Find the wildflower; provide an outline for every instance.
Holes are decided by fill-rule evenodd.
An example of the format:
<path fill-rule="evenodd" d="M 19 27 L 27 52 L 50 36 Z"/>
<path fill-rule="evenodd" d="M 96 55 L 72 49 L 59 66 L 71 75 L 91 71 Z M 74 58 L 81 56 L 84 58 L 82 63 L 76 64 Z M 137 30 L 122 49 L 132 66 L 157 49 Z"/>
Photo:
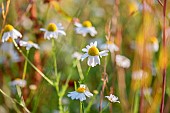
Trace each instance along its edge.
<path fill-rule="evenodd" d="M 35 91 L 37 88 L 37 86 L 33 84 L 29 85 L 30 90 L 31 90 Z"/>
<path fill-rule="evenodd" d="M 17 78 L 11 82 L 10 83 L 11 86 L 16 86 L 17 85 L 21 87 L 25 87 L 26 85 L 26 81 L 19 78 Z"/>
<path fill-rule="evenodd" d="M 82 55 L 82 54 L 78 52 L 74 52 L 72 55 L 72 57 L 78 59 L 76 60 L 80 60 Z"/>
<path fill-rule="evenodd" d="M 41 28 L 40 30 L 45 32 L 44 37 L 46 39 L 51 40 L 49 39 L 53 38 L 57 39 L 59 35 L 66 35 L 66 34 L 63 29 L 64 29 L 61 23 L 59 23 L 56 25 L 55 23 L 52 23 L 48 24 L 48 25 L 47 29 Z"/>
<path fill-rule="evenodd" d="M 140 69 L 141 70 L 139 70 L 132 72 L 132 79 L 136 80 L 140 80 L 144 77 L 147 77 L 148 73 Z"/>
<path fill-rule="evenodd" d="M 116 64 L 121 67 L 125 68 L 129 68 L 130 66 L 130 60 L 124 56 L 120 55 L 116 55 Z"/>
<path fill-rule="evenodd" d="M 8 41 L 8 39 L 13 39 L 11 40 L 16 39 L 19 37 L 22 37 L 21 33 L 15 29 L 14 28 L 13 26 L 8 24 L 9 25 L 6 25 L 4 29 L 4 33 L 2 37 L 2 42 Z"/>
<path fill-rule="evenodd" d="M 156 52 L 159 50 L 159 43 L 156 37 L 151 37 L 149 41 L 149 44 L 147 46 L 149 50 Z"/>
<path fill-rule="evenodd" d="M 109 41 L 108 40 L 106 44 L 102 44 L 100 47 L 100 49 L 104 50 L 108 49 L 112 54 L 114 51 L 119 51 L 118 45 L 117 47 L 113 42 Z"/>
<path fill-rule="evenodd" d="M 31 41 L 21 41 L 23 40 L 19 41 L 20 46 L 26 47 L 26 50 L 28 50 L 33 47 L 37 49 L 39 49 L 39 48 L 38 44 L 34 43 Z"/>
<path fill-rule="evenodd" d="M 98 63 L 100 66 L 100 60 L 99 56 L 102 57 L 103 56 L 107 56 L 108 54 L 108 50 L 106 50 L 99 52 L 98 48 L 97 47 L 97 42 L 96 40 L 93 44 L 91 41 L 90 45 L 87 45 L 85 49 L 84 47 L 82 50 L 83 52 L 87 52 L 83 55 L 82 55 L 81 59 L 82 61 L 86 58 L 88 57 L 87 65 L 88 63 L 88 65 L 93 67 L 97 65 Z"/>
<path fill-rule="evenodd" d="M 11 43 L 6 42 L 2 43 L 2 44 L 0 48 L 0 54 L 1 52 L 0 56 L 1 62 L 0 60 L 1 63 L 7 60 L 9 61 L 9 60 L 13 62 L 19 62 L 20 60 L 20 58 L 17 52 L 16 50 L 15 52 L 14 45 Z"/>
<path fill-rule="evenodd" d="M 114 96 L 115 95 L 110 94 L 110 96 L 104 96 L 111 102 L 116 102 L 120 103 L 120 101 L 118 101 L 118 97 Z"/>
<path fill-rule="evenodd" d="M 93 96 L 93 94 L 88 91 L 86 86 L 83 84 L 79 85 L 81 86 L 75 91 L 71 92 L 68 92 L 70 93 L 66 96 L 71 97 L 72 100 L 76 99 L 77 101 L 79 99 L 81 101 L 86 100 L 86 96 L 89 97 Z"/>
<path fill-rule="evenodd" d="M 75 24 L 76 27 L 75 30 L 77 34 L 81 34 L 85 37 L 88 33 L 92 36 L 94 36 L 98 33 L 97 32 L 94 27 L 93 27 L 91 22 L 89 21 L 84 21 L 82 24 L 77 22 Z"/>

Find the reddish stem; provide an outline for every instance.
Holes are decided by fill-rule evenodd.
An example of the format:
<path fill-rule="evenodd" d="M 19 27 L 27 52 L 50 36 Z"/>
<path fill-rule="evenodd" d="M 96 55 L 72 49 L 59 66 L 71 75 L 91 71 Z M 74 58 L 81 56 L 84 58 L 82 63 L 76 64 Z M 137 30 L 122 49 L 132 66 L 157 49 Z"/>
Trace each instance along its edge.
<path fill-rule="evenodd" d="M 162 89 L 162 98 L 161 102 L 160 113 L 163 113 L 164 111 L 164 103 L 165 95 L 166 81 L 166 64 L 165 60 L 166 62 L 165 58 L 163 62 L 164 64 L 162 75 L 163 76 Z M 165 21 L 166 17 L 166 0 L 164 0 L 163 11 L 163 55 L 167 54 L 165 53 L 166 51 L 166 36 L 165 32 L 166 28 L 166 19 Z"/>

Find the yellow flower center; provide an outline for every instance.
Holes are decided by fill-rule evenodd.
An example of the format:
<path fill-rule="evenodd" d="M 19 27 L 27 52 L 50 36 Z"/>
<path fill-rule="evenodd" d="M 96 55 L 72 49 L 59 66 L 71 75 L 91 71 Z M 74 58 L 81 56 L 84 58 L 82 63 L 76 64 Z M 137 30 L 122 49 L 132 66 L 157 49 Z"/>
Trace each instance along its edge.
<path fill-rule="evenodd" d="M 156 37 L 151 37 L 150 39 L 151 43 L 157 43 L 158 41 Z"/>
<path fill-rule="evenodd" d="M 84 21 L 83 24 L 84 27 L 92 27 L 92 25 L 90 21 Z"/>
<path fill-rule="evenodd" d="M 112 41 L 108 41 L 105 43 L 109 44 L 113 44 L 113 42 Z"/>
<path fill-rule="evenodd" d="M 84 93 L 86 89 L 82 87 L 79 87 L 76 91 L 80 93 Z"/>
<path fill-rule="evenodd" d="M 99 51 L 98 48 L 97 48 L 94 46 L 93 46 L 88 50 L 88 54 L 91 56 L 94 56 L 99 55 Z"/>
<path fill-rule="evenodd" d="M 13 42 L 13 40 L 10 36 L 9 39 L 8 38 L 7 42 Z"/>
<path fill-rule="evenodd" d="M 13 30 L 15 28 L 11 25 L 7 24 L 4 29 L 4 32 L 8 32 Z"/>
<path fill-rule="evenodd" d="M 57 30 L 58 29 L 56 25 L 57 24 L 51 23 L 50 23 L 47 28 L 47 30 L 53 32 Z"/>
<path fill-rule="evenodd" d="M 33 42 L 32 41 L 28 41 L 29 44 L 33 44 Z"/>

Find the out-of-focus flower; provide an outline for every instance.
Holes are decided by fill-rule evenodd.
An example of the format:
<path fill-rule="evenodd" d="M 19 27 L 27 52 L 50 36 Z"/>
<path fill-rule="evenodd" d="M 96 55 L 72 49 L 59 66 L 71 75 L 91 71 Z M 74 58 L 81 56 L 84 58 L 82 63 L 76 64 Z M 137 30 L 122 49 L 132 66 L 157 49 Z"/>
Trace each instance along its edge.
<path fill-rule="evenodd" d="M 33 91 L 37 89 L 37 86 L 34 84 L 30 84 L 32 85 L 29 85 L 30 90 L 34 90 Z"/>
<path fill-rule="evenodd" d="M 118 45 L 117 47 L 113 42 L 109 41 L 107 41 L 106 44 L 102 44 L 99 48 L 102 50 L 107 50 L 107 49 L 112 53 L 115 51 L 119 51 Z"/>
<path fill-rule="evenodd" d="M 86 100 L 86 96 L 89 97 L 93 96 L 93 94 L 87 90 L 87 89 L 86 85 L 82 84 L 80 86 L 76 91 L 70 92 L 69 93 L 67 96 L 71 98 L 72 100 L 77 99 L 75 100 L 80 100 L 81 101 Z"/>
<path fill-rule="evenodd" d="M 120 103 L 120 101 L 118 101 L 118 97 L 114 96 L 115 95 L 110 94 L 110 96 L 104 96 L 111 102 L 116 102 Z"/>
<path fill-rule="evenodd" d="M 41 28 L 40 29 L 40 30 L 45 32 L 44 37 L 46 39 L 51 40 L 49 39 L 53 38 L 57 39 L 59 35 L 66 35 L 65 31 L 62 29 L 64 29 L 61 23 L 59 23 L 56 25 L 55 23 L 52 23 L 48 24 L 48 25 L 47 29 Z"/>
<path fill-rule="evenodd" d="M 14 50 L 14 46 L 13 43 L 5 42 L 3 43 L 2 44 L 0 48 L 0 54 L 1 52 L 0 57 L 0 59 L 3 61 L 0 61 L 0 63 L 1 63 L 7 60 L 13 62 L 19 62 L 20 60 L 20 58 L 17 52 L 17 51 Z"/>
<path fill-rule="evenodd" d="M 34 43 L 31 41 L 21 41 L 23 40 L 19 41 L 20 46 L 26 47 L 26 50 L 28 50 L 33 47 L 37 49 L 39 49 L 39 48 L 38 44 Z"/>
<path fill-rule="evenodd" d="M 129 15 L 132 15 L 137 12 L 138 8 L 138 6 L 136 2 L 132 2 L 128 5 Z"/>
<path fill-rule="evenodd" d="M 95 36 L 97 33 L 96 29 L 94 28 L 96 27 L 93 27 L 91 22 L 89 21 L 85 21 L 81 24 L 82 23 L 75 22 L 75 26 L 76 26 L 75 30 L 77 34 L 81 34 L 85 37 L 88 33 L 92 36 Z"/>
<path fill-rule="evenodd" d="M 9 38 L 16 39 L 19 37 L 22 37 L 21 33 L 15 29 L 14 28 L 13 26 L 8 24 L 8 25 L 5 26 L 4 31 L 2 38 L 2 42 L 8 41 Z"/>
<path fill-rule="evenodd" d="M 16 79 L 10 82 L 10 86 L 16 86 L 25 87 L 27 82 L 26 81 L 19 78 Z"/>
<path fill-rule="evenodd" d="M 74 52 L 72 55 L 72 57 L 78 59 L 76 60 L 80 60 L 82 55 L 82 54 L 78 52 Z"/>
<path fill-rule="evenodd" d="M 148 73 L 142 70 L 139 70 L 132 72 L 132 79 L 136 80 L 140 80 L 148 75 Z"/>
<path fill-rule="evenodd" d="M 150 50 L 156 52 L 159 50 L 159 43 L 156 37 L 151 37 L 147 46 L 148 50 Z"/>
<path fill-rule="evenodd" d="M 125 68 L 129 68 L 130 66 L 130 61 L 127 57 L 120 55 L 116 55 L 116 64 L 121 67 Z"/>
<path fill-rule="evenodd" d="M 100 60 L 99 56 L 102 57 L 103 56 L 107 56 L 108 54 L 108 50 L 106 50 L 99 52 L 98 48 L 97 47 L 97 42 L 96 40 L 93 44 L 91 41 L 90 45 L 87 45 L 85 49 L 84 47 L 82 50 L 83 52 L 87 52 L 83 55 L 82 55 L 81 59 L 82 61 L 86 58 L 88 57 L 87 65 L 88 63 L 88 65 L 93 67 L 97 65 L 98 63 L 100 66 Z"/>

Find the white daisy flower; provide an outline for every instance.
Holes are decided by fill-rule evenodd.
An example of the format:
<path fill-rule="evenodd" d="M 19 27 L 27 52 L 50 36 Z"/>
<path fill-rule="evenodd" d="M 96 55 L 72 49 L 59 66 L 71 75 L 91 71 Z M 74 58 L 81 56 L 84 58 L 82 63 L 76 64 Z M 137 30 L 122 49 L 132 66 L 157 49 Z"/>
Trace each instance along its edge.
<path fill-rule="evenodd" d="M 156 37 L 151 37 L 147 46 L 148 50 L 150 50 L 156 52 L 159 50 L 159 43 Z"/>
<path fill-rule="evenodd" d="M 81 101 L 86 100 L 86 96 L 89 97 L 90 97 L 94 95 L 88 91 L 86 85 L 82 84 L 80 86 L 76 91 L 70 92 L 68 92 L 70 93 L 66 96 L 71 97 L 72 100 L 77 99 L 75 100 L 80 100 Z"/>
<path fill-rule="evenodd" d="M 99 48 L 102 50 L 107 50 L 107 49 L 112 53 L 115 51 L 119 51 L 119 50 L 118 46 L 113 43 L 114 42 L 109 41 L 108 40 L 106 44 L 102 44 Z"/>
<path fill-rule="evenodd" d="M 46 39 L 51 40 L 49 39 L 53 38 L 57 39 L 59 35 L 66 35 L 65 31 L 62 29 L 64 29 L 61 23 L 59 23 L 56 25 L 55 23 L 52 23 L 48 24 L 48 25 L 47 29 L 41 28 L 40 29 L 40 30 L 45 32 L 44 37 Z"/>
<path fill-rule="evenodd" d="M 21 41 L 23 40 L 19 41 L 20 46 L 26 47 L 26 50 L 28 50 L 33 47 L 37 49 L 39 49 L 39 48 L 38 44 L 34 43 L 31 41 Z"/>
<path fill-rule="evenodd" d="M 77 34 L 81 34 L 85 37 L 88 33 L 92 36 L 95 36 L 97 33 L 96 29 L 94 28 L 96 27 L 93 27 L 90 21 L 84 21 L 82 24 L 77 22 L 75 24 L 76 27 L 75 30 Z"/>
<path fill-rule="evenodd" d="M 82 55 L 81 59 L 82 61 L 86 58 L 88 57 L 87 65 L 88 63 L 88 65 L 93 67 L 97 65 L 98 63 L 100 66 L 100 60 L 99 56 L 102 57 L 103 56 L 107 56 L 108 54 L 108 50 L 106 50 L 99 52 L 98 48 L 97 47 L 97 42 L 96 40 L 93 44 L 91 41 L 90 45 L 87 45 L 85 49 L 84 47 L 82 50 L 83 52 L 87 52 L 83 55 Z"/>
<path fill-rule="evenodd" d="M 116 55 L 116 60 L 115 60 L 117 65 L 124 68 L 129 68 L 130 66 L 130 61 L 127 57 L 120 55 Z"/>
<path fill-rule="evenodd" d="M 2 42 L 8 41 L 9 38 L 16 39 L 19 37 L 22 37 L 21 33 L 15 29 L 14 28 L 13 26 L 8 24 L 8 25 L 5 26 L 4 31 L 2 38 Z"/>
<path fill-rule="evenodd" d="M 120 103 L 120 101 L 118 101 L 118 97 L 114 96 L 115 95 L 110 94 L 110 96 L 104 96 L 111 102 L 116 102 Z"/>
<path fill-rule="evenodd" d="M 74 52 L 72 55 L 72 57 L 78 59 L 76 60 L 80 60 L 82 55 L 82 54 L 78 52 Z"/>
<path fill-rule="evenodd" d="M 16 86 L 17 85 L 21 87 L 25 87 L 27 82 L 25 81 L 27 80 L 23 80 L 19 78 L 16 79 L 10 82 L 10 86 Z"/>

